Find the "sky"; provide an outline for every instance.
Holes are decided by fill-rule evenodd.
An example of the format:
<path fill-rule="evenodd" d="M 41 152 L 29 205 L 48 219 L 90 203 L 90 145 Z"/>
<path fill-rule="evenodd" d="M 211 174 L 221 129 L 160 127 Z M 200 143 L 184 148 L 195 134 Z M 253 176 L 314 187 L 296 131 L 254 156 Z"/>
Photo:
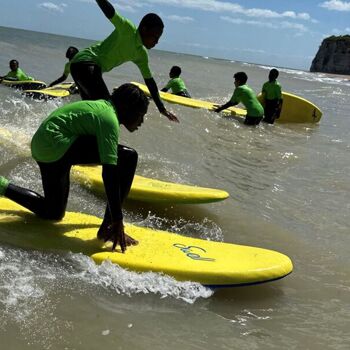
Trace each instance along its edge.
<path fill-rule="evenodd" d="M 334 0 L 240 0 L 232 1 L 210 0 L 113 0 L 111 2 L 120 14 L 130 19 L 137 25 L 146 13 L 153 12 L 161 16 L 165 24 L 164 34 L 156 48 L 162 50 L 261 64 L 273 66 L 308 70 L 315 55 L 324 38 L 329 36 L 350 34 L 350 1 Z M 0 26 L 24 29 L 96 40 L 103 40 L 114 28 L 103 14 L 94 0 L 1 0 Z"/>

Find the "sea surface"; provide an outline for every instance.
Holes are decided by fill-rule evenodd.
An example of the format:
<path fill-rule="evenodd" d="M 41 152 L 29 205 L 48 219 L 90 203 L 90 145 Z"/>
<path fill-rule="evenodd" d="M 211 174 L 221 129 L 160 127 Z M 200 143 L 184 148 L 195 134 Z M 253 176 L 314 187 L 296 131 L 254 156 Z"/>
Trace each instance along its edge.
<path fill-rule="evenodd" d="M 134 134 L 122 129 L 120 142 L 136 149 L 139 154 L 138 174 L 163 180 L 223 189 L 230 193 L 230 199 L 209 205 L 167 206 L 128 202 L 125 207 L 125 220 L 136 224 L 207 239 L 261 247 L 279 251 L 289 256 L 294 264 L 294 273 L 281 280 L 260 285 L 219 290 L 214 292 L 196 283 L 180 283 L 166 276 L 148 273 L 141 274 L 133 273 L 107 263 L 99 266 L 81 254 L 58 254 L 20 249 L 0 244 L 0 332 L 1 350 L 38 349 L 133 349 L 137 350 L 220 349 L 330 349 L 345 350 L 350 348 L 350 161 L 350 77 L 325 75 L 280 67 L 280 81 L 284 90 L 301 96 L 315 103 L 324 112 L 320 124 L 281 124 L 247 127 L 237 120 L 224 118 L 212 112 L 175 105 L 166 106 L 180 118 L 180 124 L 170 122 L 159 114 L 152 102 L 144 125 Z M 54 109 L 79 97 L 75 96 L 65 100 L 45 102 L 32 100 L 9 88 L 0 85 L 0 127 L 12 131 L 15 136 L 11 141 L 0 138 L 0 173 L 15 183 L 42 192 L 38 166 L 31 158 L 18 155 L 14 146 L 24 147 L 43 119 Z M 182 66 L 182 76 L 193 97 L 220 103 L 226 102 L 233 92 L 233 73 L 244 70 L 249 76 L 248 84 L 258 93 L 266 80 L 270 67 L 239 62 L 150 50 L 150 64 L 159 87 L 165 86 L 171 65 Z M 29 75 L 48 83 L 59 77 L 63 72 L 66 48 L 72 44 L 80 48 L 88 46 L 91 41 L 0 27 L 0 76 L 8 72 L 8 60 L 15 58 Z M 103 216 L 104 201 L 72 182 L 68 209 Z M 110 89 L 125 82 L 143 80 L 134 64 L 128 63 L 104 75 Z"/>

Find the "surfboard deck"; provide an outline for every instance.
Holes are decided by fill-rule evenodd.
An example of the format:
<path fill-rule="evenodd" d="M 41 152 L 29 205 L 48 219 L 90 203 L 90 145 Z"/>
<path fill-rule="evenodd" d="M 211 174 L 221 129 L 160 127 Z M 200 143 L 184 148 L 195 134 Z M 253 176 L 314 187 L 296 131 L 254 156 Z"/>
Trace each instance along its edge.
<path fill-rule="evenodd" d="M 176 204 L 200 204 L 221 201 L 229 197 L 227 192 L 222 190 L 167 182 L 135 175 L 128 198 L 129 199 L 147 202 L 169 203 Z M 74 166 L 72 174 L 73 179 L 99 194 L 105 194 L 102 178 L 102 171 L 101 166 Z"/>
<path fill-rule="evenodd" d="M 39 89 L 46 88 L 46 83 L 41 81 L 31 80 L 19 81 L 13 80 L 9 80 L 3 79 L 1 83 L 6 86 L 13 88 L 22 90 L 33 89 Z"/>
<path fill-rule="evenodd" d="M 153 202 L 171 204 L 201 204 L 221 201 L 229 197 L 229 193 L 223 190 L 202 187 L 191 185 L 185 185 L 153 179 L 135 175 L 133 183 L 129 194 L 128 199 L 146 202 Z M 102 171 L 101 166 L 75 166 L 72 170 L 71 175 L 74 180 L 91 190 L 100 195 L 104 195 L 105 192 L 102 177 Z M 20 157 L 30 157 L 29 144 L 29 138 L 20 132 L 16 132 L 16 138 L 10 130 L 0 127 L 0 145 L 11 145 L 11 147 Z"/>
<path fill-rule="evenodd" d="M 107 260 L 124 268 L 134 271 L 163 273 L 173 277 L 179 281 L 191 281 L 214 287 L 228 287 L 255 284 L 276 280 L 284 277 L 291 273 L 293 268 L 292 262 L 287 256 L 275 251 L 259 248 L 190 238 L 167 232 L 126 224 L 125 231 L 140 242 L 137 246 L 128 247 L 124 254 L 117 250 L 111 253 L 111 243 L 106 244 L 96 239 L 96 234 L 102 219 L 94 216 L 80 213 L 67 212 L 65 218 L 58 223 L 40 219 L 15 203 L 5 198 L 0 198 L 0 243 L 27 249 L 81 253 L 90 256 L 97 264 Z"/>
<path fill-rule="evenodd" d="M 322 116 L 321 110 L 311 102 L 301 97 L 283 91 L 283 103 L 280 118 L 275 121 L 279 123 L 318 123 Z M 189 107 L 206 109 L 212 111 L 217 104 L 211 102 L 178 96 L 173 94 L 162 92 L 160 90 L 160 97 L 167 102 L 178 104 Z M 222 111 L 225 116 L 246 117 L 246 110 L 233 107 L 231 107 Z M 136 85 L 150 97 L 150 93 L 146 85 L 135 82 L 131 82 Z M 259 95 L 258 98 L 262 104 L 263 102 L 262 95 Z"/>
<path fill-rule="evenodd" d="M 63 83 L 55 85 L 54 86 L 42 89 L 26 89 L 22 94 L 28 97 L 30 97 L 36 99 L 47 99 L 62 98 L 70 96 L 72 94 L 70 89 L 73 87 L 74 83 L 70 82 L 65 82 L 67 83 Z"/>

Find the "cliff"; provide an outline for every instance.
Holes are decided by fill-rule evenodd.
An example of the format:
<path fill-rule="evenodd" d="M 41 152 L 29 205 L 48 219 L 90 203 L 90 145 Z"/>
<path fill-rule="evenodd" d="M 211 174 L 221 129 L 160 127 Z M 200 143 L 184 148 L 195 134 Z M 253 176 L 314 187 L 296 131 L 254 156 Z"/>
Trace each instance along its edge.
<path fill-rule="evenodd" d="M 343 36 L 332 36 L 324 39 L 315 57 L 312 62 L 310 69 L 311 72 L 320 72 L 338 74 L 350 74 L 350 35 L 345 35 Z"/>

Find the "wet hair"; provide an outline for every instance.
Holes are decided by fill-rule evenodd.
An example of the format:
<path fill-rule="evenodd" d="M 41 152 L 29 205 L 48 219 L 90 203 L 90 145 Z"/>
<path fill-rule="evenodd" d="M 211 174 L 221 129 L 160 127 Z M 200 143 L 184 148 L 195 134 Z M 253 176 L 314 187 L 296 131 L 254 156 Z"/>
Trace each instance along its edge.
<path fill-rule="evenodd" d="M 139 28 L 143 28 L 145 27 L 148 29 L 159 28 L 163 29 L 164 28 L 164 24 L 162 20 L 157 14 L 153 13 L 149 13 L 145 15 L 140 22 L 139 27 Z"/>
<path fill-rule="evenodd" d="M 11 59 L 9 63 L 10 65 L 15 64 L 19 65 L 19 63 L 16 59 L 12 59 L 12 61 Z"/>
<path fill-rule="evenodd" d="M 271 81 L 276 80 L 279 75 L 279 71 L 276 69 L 271 69 L 269 73 L 269 80 Z"/>
<path fill-rule="evenodd" d="M 170 72 L 176 76 L 180 76 L 181 74 L 181 68 L 178 66 L 173 66 L 170 71 Z"/>
<path fill-rule="evenodd" d="M 243 84 L 245 84 L 247 82 L 248 78 L 247 74 L 244 72 L 239 72 L 235 73 L 233 77 L 238 81 Z"/>
<path fill-rule="evenodd" d="M 66 54 L 66 58 L 71 59 L 80 51 L 75 47 L 71 46 L 67 49 Z"/>
<path fill-rule="evenodd" d="M 133 115 L 137 116 L 141 112 L 146 113 L 149 105 L 149 101 L 144 92 L 140 88 L 135 85 L 130 83 L 127 83 L 120 86 L 114 90 L 111 96 L 111 100 L 116 108 L 118 113 L 132 117 Z"/>

